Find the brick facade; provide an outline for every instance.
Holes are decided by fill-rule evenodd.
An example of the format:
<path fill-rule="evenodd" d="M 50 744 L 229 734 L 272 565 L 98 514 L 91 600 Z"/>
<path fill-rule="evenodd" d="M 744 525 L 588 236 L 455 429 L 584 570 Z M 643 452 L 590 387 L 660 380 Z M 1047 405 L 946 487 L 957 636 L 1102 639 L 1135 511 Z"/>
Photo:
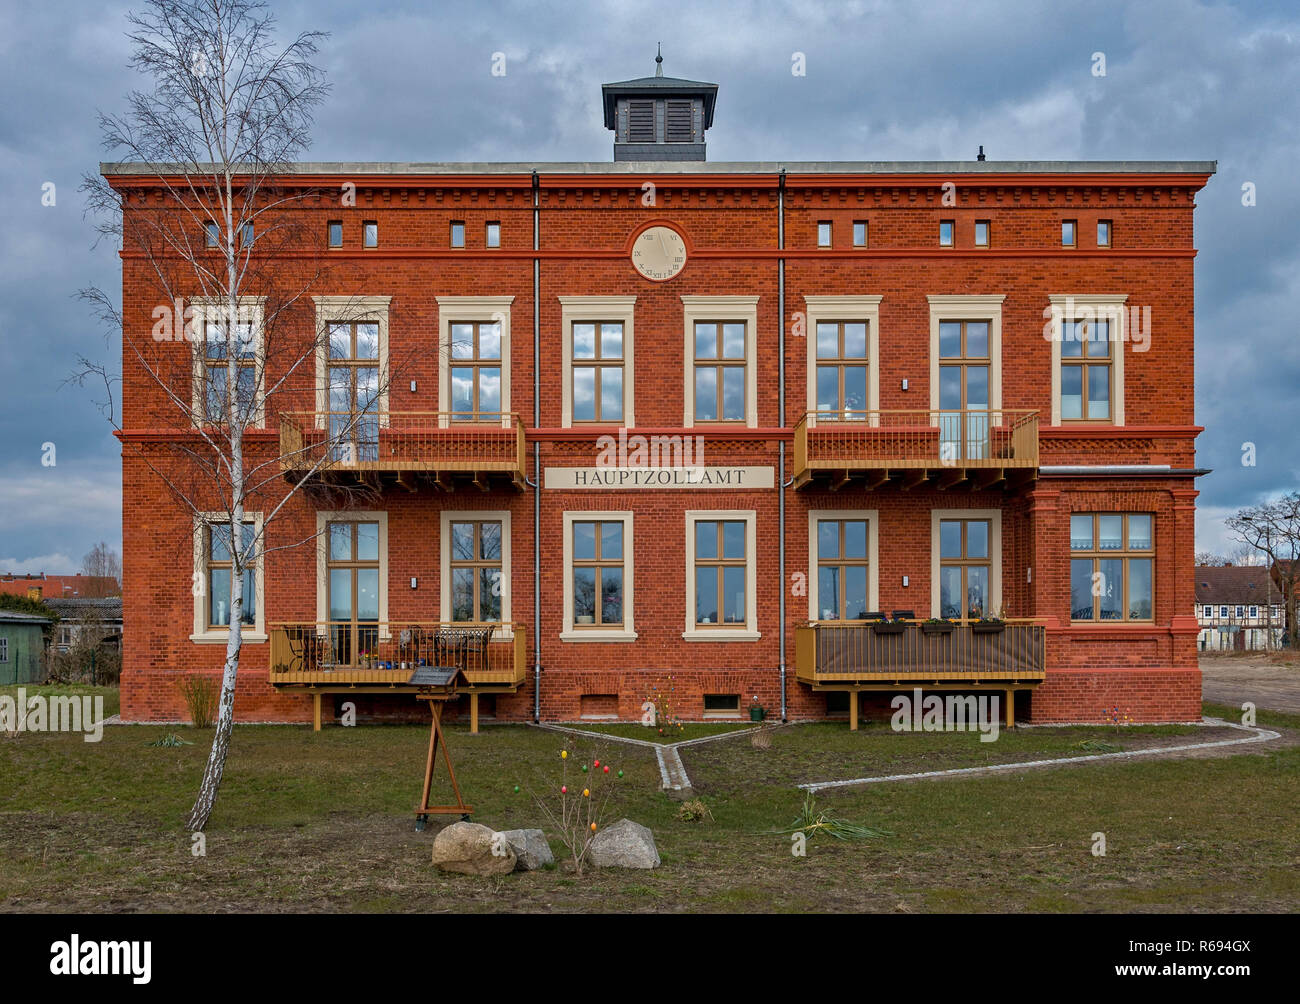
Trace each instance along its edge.
<path fill-rule="evenodd" d="M 635 340 L 627 371 L 635 387 L 635 432 L 703 436 L 708 466 L 780 468 L 792 478 L 792 430 L 808 408 L 808 336 L 797 333 L 807 296 L 879 295 L 878 405 L 881 410 L 930 408 L 931 295 L 1001 294 L 1001 400 L 1004 408 L 1037 410 L 1040 462 L 1032 478 L 984 490 L 826 485 L 746 490 L 565 490 L 385 485 L 375 508 L 387 511 L 389 621 L 439 619 L 441 511 L 509 511 L 512 619 L 528 629 L 528 671 L 520 689 L 494 697 L 498 720 L 546 720 L 573 720 L 587 708 L 635 719 L 650 687 L 671 684 L 679 715 L 699 719 L 705 694 L 739 694 L 741 714 L 752 697 L 793 719 L 825 716 L 827 695 L 796 680 L 794 631 L 810 612 L 790 577 L 808 570 L 809 510 L 876 510 L 878 609 L 931 613 L 931 510 L 971 508 L 1002 513 L 1001 593 L 1006 614 L 1046 625 L 1046 679 L 1019 708 L 1036 721 L 1095 720 L 1116 704 L 1138 721 L 1197 718 L 1200 698 L 1191 578 L 1194 551 L 1193 198 L 1208 176 L 1198 168 L 1100 169 L 955 165 L 927 172 L 874 165 L 836 172 L 790 167 L 784 178 L 784 247 L 780 246 L 781 177 L 755 165 L 693 165 L 688 171 L 657 163 L 637 172 L 538 166 L 538 249 L 533 249 L 533 178 L 527 169 L 392 171 L 376 164 L 346 175 L 307 167 L 285 180 L 331 193 L 347 180 L 357 185 L 357 206 L 341 209 L 331 197 L 308 198 L 295 217 L 323 236 L 328 220 L 344 221 L 344 247 L 328 252 L 328 271 L 310 290 L 315 295 L 388 295 L 390 355 L 402 363 L 387 402 L 392 413 L 439 411 L 439 296 L 511 296 L 510 409 L 527 425 L 528 477 L 541 483 L 547 468 L 593 466 L 602 429 L 563 428 L 562 296 L 634 296 Z M 122 718 L 139 722 L 184 716 L 175 681 L 181 673 L 219 673 L 225 645 L 191 641 L 192 522 L 163 485 L 157 469 L 184 473 L 170 446 L 188 437 L 154 381 L 124 356 L 123 509 L 125 631 Z M 1124 343 L 1124 424 L 1051 424 L 1052 345 L 1042 334 L 1050 295 L 1116 294 L 1150 311 L 1149 350 Z M 683 296 L 757 296 L 757 421 L 746 428 L 683 428 Z M 563 513 L 632 510 L 635 642 L 570 642 L 561 639 Z M 1071 624 L 1070 513 L 1133 512 L 1155 514 L 1154 617 L 1150 623 Z M 683 640 L 686 512 L 699 509 L 753 512 L 758 639 L 728 642 Z M 315 499 L 300 493 L 268 531 L 264 594 L 267 623 L 316 619 Z M 235 709 L 240 720 L 310 720 L 310 701 L 268 684 L 269 642 L 253 638 L 244 647 Z M 666 283 L 643 279 L 628 260 L 633 238 L 652 222 L 678 231 L 689 249 L 686 267 Z M 160 298 L 146 261 L 128 247 L 122 258 L 126 325 L 147 333 Z M 313 375 L 302 372 L 249 439 L 254 458 L 274 456 L 279 411 L 314 409 Z M 155 180 L 109 171 L 126 200 L 127 222 L 167 210 Z M 409 698 L 357 697 L 366 715 L 408 711 Z M 315 321 L 309 299 L 284 321 L 310 339 Z M 157 344 L 182 374 L 191 347 L 181 342 Z M 378 222 L 379 248 L 361 248 L 361 220 Z M 1061 247 L 1061 220 L 1078 220 L 1078 246 Z M 534 533 L 540 554 L 542 609 L 534 609 Z M 939 221 L 956 221 L 955 247 L 938 247 Z M 990 221 L 990 248 L 973 247 L 974 221 Z M 466 248 L 448 247 L 450 222 L 466 222 Z M 1112 220 L 1111 247 L 1095 246 L 1097 220 Z M 784 582 L 778 544 L 781 494 L 786 505 Z M 853 222 L 869 222 L 869 246 L 851 245 Z M 501 223 L 501 248 L 484 247 L 484 225 Z M 833 247 L 817 247 L 817 223 L 833 222 Z M 785 408 L 781 414 L 778 357 L 784 344 Z M 310 266 L 292 260 L 280 266 L 286 281 Z M 655 181 L 656 205 L 642 205 L 645 180 Z M 540 699 L 534 685 L 535 640 L 540 639 Z M 779 610 L 784 589 L 786 647 L 780 651 Z M 944 181 L 956 184 L 956 206 L 944 205 Z M 534 527 L 534 495 L 540 490 L 540 526 Z M 783 263 L 785 317 L 778 307 Z"/>

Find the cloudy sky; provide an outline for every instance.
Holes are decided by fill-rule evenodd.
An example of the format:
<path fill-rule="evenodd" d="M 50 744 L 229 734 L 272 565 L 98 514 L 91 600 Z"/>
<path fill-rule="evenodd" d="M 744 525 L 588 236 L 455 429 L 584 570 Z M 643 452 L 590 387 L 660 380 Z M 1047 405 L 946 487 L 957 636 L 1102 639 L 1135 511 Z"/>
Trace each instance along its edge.
<path fill-rule="evenodd" d="M 1300 11 L 1294 3 L 1099 2 L 751 3 L 371 3 L 275 0 L 282 29 L 330 31 L 319 59 L 334 89 L 318 116 L 312 160 L 606 160 L 612 144 L 599 116 L 599 84 L 653 72 L 654 42 L 663 40 L 666 73 L 720 82 L 718 120 L 708 139 L 711 160 L 970 159 L 981 143 L 992 159 L 1217 159 L 1220 171 L 1199 197 L 1196 217 L 1197 377 L 1198 463 L 1216 472 L 1200 482 L 1199 548 L 1224 549 L 1223 514 L 1300 485 L 1300 311 L 1300 180 Z M 116 352 L 75 294 L 87 284 L 120 289 L 115 252 L 94 243 L 76 184 L 100 159 L 96 110 L 120 111 L 133 80 L 123 35 L 127 4 L 62 0 L 57 3 L 8 3 L 0 11 L 0 203 L 5 211 L 0 246 L 0 570 L 70 572 L 100 538 L 120 547 L 119 449 L 90 392 L 61 386 L 78 352 L 107 359 Z M 1258 205 L 1242 206 L 1242 184 L 1254 183 Z M 505 77 L 490 73 L 495 52 L 506 54 Z M 806 76 L 790 73 L 794 52 L 805 54 Z M 1244 443 L 1255 443 L 1256 466 L 1242 466 Z M 1105 53 L 1106 76 L 1093 76 L 1094 52 Z M 41 205 L 45 183 L 54 183 L 55 205 Z"/>

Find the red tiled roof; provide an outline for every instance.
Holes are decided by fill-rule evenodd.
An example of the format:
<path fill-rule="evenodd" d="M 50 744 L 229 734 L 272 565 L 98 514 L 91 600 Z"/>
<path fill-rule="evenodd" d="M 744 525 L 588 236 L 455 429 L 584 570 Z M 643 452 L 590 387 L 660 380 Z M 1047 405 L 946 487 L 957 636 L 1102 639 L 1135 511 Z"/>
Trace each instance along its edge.
<path fill-rule="evenodd" d="M 120 587 L 117 581 L 111 577 L 101 576 L 86 576 L 79 573 L 74 575 L 51 575 L 43 573 L 7 573 L 0 573 L 0 594 L 26 595 L 30 589 L 37 588 L 41 590 L 42 598 L 102 597 L 120 594 Z"/>

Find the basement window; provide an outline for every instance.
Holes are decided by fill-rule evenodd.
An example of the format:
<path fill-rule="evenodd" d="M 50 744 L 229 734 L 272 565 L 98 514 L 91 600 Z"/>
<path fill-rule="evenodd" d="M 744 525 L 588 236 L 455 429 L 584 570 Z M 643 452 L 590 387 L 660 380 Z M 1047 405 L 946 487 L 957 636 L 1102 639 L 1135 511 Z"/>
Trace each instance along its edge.
<path fill-rule="evenodd" d="M 331 248 L 341 248 L 343 244 L 343 226 L 341 221 L 330 221 L 328 224 L 328 246 Z"/>
<path fill-rule="evenodd" d="M 580 718 L 584 720 L 613 721 L 618 719 L 618 697 L 614 694 L 588 694 L 580 696 Z"/>
<path fill-rule="evenodd" d="M 720 694 L 705 694 L 703 718 L 707 719 L 728 718 L 735 718 L 740 716 L 739 695 L 733 694 L 726 695 Z"/>
<path fill-rule="evenodd" d="M 464 221 L 452 221 L 450 225 L 450 246 L 454 248 L 464 248 L 465 244 L 465 225 Z"/>
<path fill-rule="evenodd" d="M 954 243 L 955 221 L 951 220 L 941 220 L 939 227 L 939 243 L 941 247 L 952 247 Z"/>

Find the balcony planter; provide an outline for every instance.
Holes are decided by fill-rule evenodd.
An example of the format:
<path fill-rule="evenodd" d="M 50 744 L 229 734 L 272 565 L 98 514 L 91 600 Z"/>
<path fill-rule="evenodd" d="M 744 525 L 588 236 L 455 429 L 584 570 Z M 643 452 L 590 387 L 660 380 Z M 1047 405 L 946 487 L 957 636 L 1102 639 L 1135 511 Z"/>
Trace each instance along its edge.
<path fill-rule="evenodd" d="M 901 635 L 907 627 L 906 623 L 902 621 L 879 621 L 871 623 L 872 628 L 875 633 L 881 635 Z"/>
<path fill-rule="evenodd" d="M 950 621 L 941 621 L 939 622 L 924 622 L 920 625 L 923 632 L 927 635 L 949 635 L 953 632 L 954 626 Z"/>
<path fill-rule="evenodd" d="M 999 633 L 1005 630 L 1006 624 L 1002 621 L 974 621 L 971 626 L 973 634 L 988 634 Z"/>

